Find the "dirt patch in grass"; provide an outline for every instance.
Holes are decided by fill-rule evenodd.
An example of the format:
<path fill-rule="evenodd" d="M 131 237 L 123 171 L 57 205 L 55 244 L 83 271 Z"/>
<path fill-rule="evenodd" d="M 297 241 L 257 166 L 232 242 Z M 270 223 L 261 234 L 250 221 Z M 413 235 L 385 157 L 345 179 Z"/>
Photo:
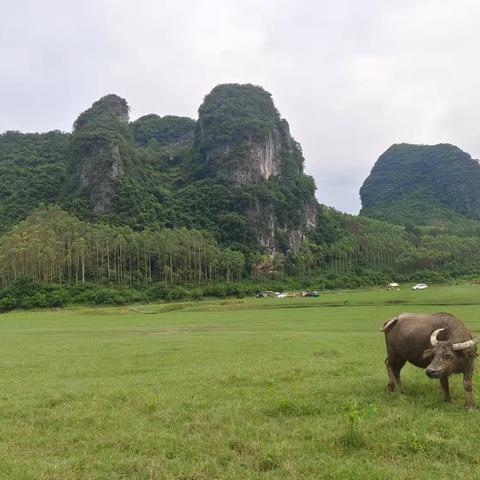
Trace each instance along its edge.
<path fill-rule="evenodd" d="M 122 313 L 130 312 L 148 315 L 152 315 L 171 312 L 183 310 L 187 308 L 192 306 L 192 303 L 170 303 L 155 308 L 154 310 L 150 309 L 142 308 L 135 308 L 131 307 L 129 308 L 123 309 Z"/>
<path fill-rule="evenodd" d="M 150 331 L 147 330 L 143 331 L 132 331 L 128 332 L 129 335 L 136 336 L 151 336 L 171 334 L 186 333 L 207 332 L 213 330 L 208 327 L 196 327 L 194 328 L 172 328 Z"/>

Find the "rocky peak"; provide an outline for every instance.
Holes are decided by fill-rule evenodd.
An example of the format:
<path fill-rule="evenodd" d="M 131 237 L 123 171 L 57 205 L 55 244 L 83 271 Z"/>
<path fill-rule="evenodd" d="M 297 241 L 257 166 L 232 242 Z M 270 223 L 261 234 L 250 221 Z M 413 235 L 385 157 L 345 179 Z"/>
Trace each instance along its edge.
<path fill-rule="evenodd" d="M 477 220 L 480 219 L 480 163 L 458 147 L 450 144 L 426 145 L 396 144 L 387 149 L 378 159 L 360 190 L 362 205 L 361 214 L 377 219 L 400 224 L 430 225 L 446 219 L 453 220 L 461 216 Z"/>
<path fill-rule="evenodd" d="M 80 114 L 74 125 L 74 130 L 70 140 L 68 155 L 67 182 L 64 194 L 67 205 L 71 197 L 81 198 L 83 202 L 87 202 L 88 209 L 95 218 L 109 212 L 112 202 L 118 191 L 118 182 L 130 167 L 132 154 L 132 139 L 128 124 L 128 116 L 129 108 L 126 100 L 116 95 L 111 94 L 103 97 L 94 103 L 92 107 Z"/>
<path fill-rule="evenodd" d="M 199 178 L 215 178 L 231 186 L 232 191 L 248 192 L 249 203 L 242 210 L 258 241 L 268 252 L 296 250 L 308 230 L 314 226 L 316 215 L 315 187 L 312 180 L 303 174 L 303 157 L 300 146 L 291 136 L 287 121 L 281 118 L 270 94 L 260 87 L 252 85 L 225 84 L 215 87 L 205 98 L 199 112 L 194 147 L 197 153 Z"/>
<path fill-rule="evenodd" d="M 303 159 L 295 141 L 291 138 L 287 122 L 281 119 L 270 94 L 260 87 L 252 85 L 226 84 L 215 87 L 205 98 L 199 110 L 199 116 L 195 142 L 200 154 L 200 158 L 203 174 L 227 180 L 242 185 L 250 184 L 269 179 L 275 176 L 285 174 L 292 159 L 292 153 L 297 153 L 297 170 L 302 171 Z"/>
<path fill-rule="evenodd" d="M 104 122 L 109 120 L 114 121 L 119 121 L 123 123 L 128 123 L 129 119 L 129 107 L 126 100 L 114 94 L 108 94 L 92 104 L 92 106 L 87 110 L 81 113 L 74 124 L 74 130 L 84 127 L 92 123 L 96 123 L 103 120 Z"/>

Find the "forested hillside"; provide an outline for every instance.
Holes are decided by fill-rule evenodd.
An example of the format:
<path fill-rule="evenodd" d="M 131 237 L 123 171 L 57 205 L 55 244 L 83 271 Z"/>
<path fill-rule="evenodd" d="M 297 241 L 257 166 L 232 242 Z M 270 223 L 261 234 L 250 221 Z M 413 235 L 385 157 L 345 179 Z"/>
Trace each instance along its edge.
<path fill-rule="evenodd" d="M 423 146 L 394 145 L 380 157 L 361 190 L 362 216 L 347 215 L 316 203 L 314 180 L 304 173 L 304 160 L 300 145 L 292 138 L 287 121 L 281 117 L 267 91 L 252 85 L 229 84 L 216 86 L 203 100 L 197 120 L 184 117 L 147 115 L 130 122 L 128 101 L 112 94 L 101 98 L 77 117 L 71 133 L 51 132 L 43 134 L 3 133 L 0 141 L 0 309 L 61 304 L 67 301 L 121 302 L 136 299 L 180 298 L 190 291 L 195 298 L 202 295 L 246 294 L 269 283 L 320 288 L 350 287 L 411 279 L 441 279 L 454 276 L 480 274 L 480 178 L 478 162 L 452 145 Z M 105 293 L 105 288 L 129 289 L 129 295 Z"/>
<path fill-rule="evenodd" d="M 135 230 L 147 228 L 195 228 L 209 230 L 219 242 L 247 253 L 261 251 L 286 253 L 297 249 L 308 231 L 314 227 L 316 213 L 315 186 L 312 178 L 303 173 L 303 157 L 300 147 L 290 135 L 288 123 L 280 117 L 268 92 L 255 85 L 219 85 L 205 99 L 199 110 L 199 121 L 183 117 L 148 115 L 130 123 L 128 102 L 115 95 L 107 95 L 96 102 L 75 120 L 72 134 L 45 134 L 47 138 L 59 136 L 64 142 L 48 157 L 42 145 L 28 145 L 30 155 L 44 170 L 47 166 L 58 169 L 46 185 L 41 172 L 30 171 L 25 179 L 19 178 L 19 168 L 24 166 L 25 138 L 18 134 L 7 133 L 1 137 L 5 152 L 0 151 L 0 164 L 9 174 L 4 177 L 12 186 L 22 182 L 23 207 L 19 208 L 15 195 L 1 205 L 7 212 L 13 204 L 18 213 L 5 217 L 4 228 L 8 228 L 43 203 L 57 203 L 81 219 L 128 226 Z M 45 191 L 37 193 L 35 183 L 41 183 Z"/>
<path fill-rule="evenodd" d="M 60 191 L 65 178 L 66 160 L 66 151 L 70 135 L 57 131 L 41 134 L 24 134 L 17 132 L 11 131 L 0 135 L 0 235 L 16 223 L 24 218 L 42 203 L 58 203 Z"/>
<path fill-rule="evenodd" d="M 480 167 L 479 162 L 455 146 L 447 144 L 431 145 L 419 145 L 399 144 L 392 146 L 380 156 L 360 191 L 362 203 L 361 214 L 389 222 L 402 224 L 430 225 L 439 220 L 466 218 L 480 220 Z"/>

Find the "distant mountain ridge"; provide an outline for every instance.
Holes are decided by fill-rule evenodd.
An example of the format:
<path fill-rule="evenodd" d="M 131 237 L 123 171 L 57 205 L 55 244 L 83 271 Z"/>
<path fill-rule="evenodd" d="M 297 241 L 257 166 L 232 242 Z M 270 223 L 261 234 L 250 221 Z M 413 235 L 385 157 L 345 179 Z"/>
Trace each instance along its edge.
<path fill-rule="evenodd" d="M 215 87 L 205 98 L 199 109 L 198 121 L 186 117 L 146 115 L 130 123 L 128 102 L 114 93 L 104 96 L 78 116 L 71 134 L 55 133 L 27 135 L 16 132 L 8 132 L 0 136 L 0 170 L 9 183 L 0 195 L 0 212 L 6 212 L 0 232 L 24 218 L 42 203 L 57 204 L 81 219 L 129 226 L 136 230 L 148 228 L 195 228 L 210 231 L 222 244 L 246 251 L 287 252 L 296 250 L 316 222 L 317 203 L 314 196 L 315 186 L 313 179 L 302 172 L 304 161 L 300 146 L 291 136 L 287 121 L 281 118 L 269 93 L 255 85 L 226 84 Z M 43 173 L 48 164 L 48 171 L 55 172 L 55 178 L 46 178 Z M 28 171 L 23 168 L 25 156 L 32 159 Z M 18 197 L 18 184 L 24 194 L 22 202 Z M 42 153 L 47 147 L 49 155 Z"/>
<path fill-rule="evenodd" d="M 428 225 L 440 220 L 454 220 L 458 218 L 480 220 L 480 164 L 467 153 L 451 144 L 426 145 L 396 144 L 387 149 L 378 159 L 360 190 L 362 205 L 361 215 L 393 223 L 402 224 Z"/>

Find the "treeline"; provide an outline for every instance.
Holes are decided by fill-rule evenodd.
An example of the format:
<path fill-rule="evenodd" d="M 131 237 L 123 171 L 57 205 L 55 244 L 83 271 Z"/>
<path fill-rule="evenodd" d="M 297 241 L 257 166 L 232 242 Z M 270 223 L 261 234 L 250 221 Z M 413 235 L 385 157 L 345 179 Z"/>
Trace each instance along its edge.
<path fill-rule="evenodd" d="M 200 230 L 183 228 L 134 231 L 130 227 L 86 223 L 54 206 L 40 208 L 0 238 L 0 281 L 4 287 L 19 280 L 27 280 L 68 285 L 91 282 L 96 284 L 138 286 L 156 283 L 172 285 L 197 286 L 217 282 L 237 282 L 248 279 L 258 282 L 288 278 L 317 279 L 328 276 L 351 275 L 363 276 L 370 272 L 378 272 L 393 277 L 411 275 L 416 272 L 471 272 L 480 268 L 480 236 L 465 226 L 456 229 L 461 236 L 453 235 L 454 226 L 418 227 L 401 227 L 365 218 L 342 214 L 332 209 L 320 208 L 317 228 L 303 242 L 298 250 L 287 255 L 279 252 L 272 255 L 259 252 L 246 255 L 238 251 L 220 246 L 211 234 Z"/>
<path fill-rule="evenodd" d="M 116 304 L 143 301 L 196 299 L 208 296 L 224 297 L 232 295 L 241 297 L 262 289 L 345 288 L 384 284 L 390 281 L 440 281 L 465 275 L 473 276 L 480 273 L 480 239 L 477 222 L 437 225 L 433 227 L 397 226 L 362 217 L 349 216 L 321 206 L 316 227 L 296 252 L 268 254 L 260 252 L 245 254 L 219 244 L 209 232 L 184 228 L 135 231 L 128 227 L 84 222 L 55 206 L 40 208 L 0 238 L 0 309 L 58 306 L 70 303 Z"/>
<path fill-rule="evenodd" d="M 227 248 L 220 248 L 212 236 L 199 230 L 175 229 L 164 229 L 156 231 L 145 230 L 137 232 L 129 228 L 100 224 L 88 224 L 53 206 L 39 209 L 0 239 L 0 282 L 5 286 L 19 280 L 28 280 L 69 285 L 88 282 L 103 284 L 122 284 L 135 286 L 156 282 L 172 284 L 198 285 L 215 281 L 239 281 L 244 268 L 245 258 L 241 253 Z"/>
<path fill-rule="evenodd" d="M 400 226 L 386 223 L 359 216 L 345 214 L 321 206 L 317 228 L 290 259 L 289 271 L 293 275 L 313 278 L 328 274 L 351 274 L 362 275 L 362 272 L 382 272 L 389 275 L 392 280 L 402 278 L 411 278 L 415 273 L 430 272 L 451 276 L 480 272 L 480 240 L 478 223 L 466 220 L 461 223 L 442 222 L 430 227 Z"/>

